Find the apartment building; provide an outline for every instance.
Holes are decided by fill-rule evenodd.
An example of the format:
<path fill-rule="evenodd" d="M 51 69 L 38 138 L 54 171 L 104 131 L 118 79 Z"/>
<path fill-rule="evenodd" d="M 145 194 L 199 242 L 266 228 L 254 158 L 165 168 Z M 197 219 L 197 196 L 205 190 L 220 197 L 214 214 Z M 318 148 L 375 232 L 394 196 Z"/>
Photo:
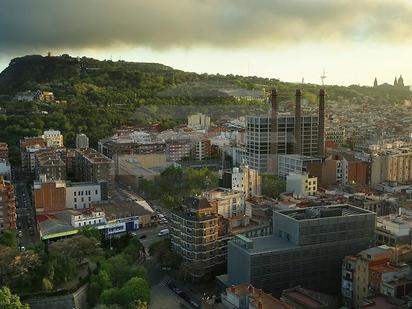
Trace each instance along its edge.
<path fill-rule="evenodd" d="M 246 165 L 243 165 L 239 167 L 235 167 L 231 170 L 221 170 L 220 173 L 219 185 L 220 187 L 242 192 L 245 194 L 245 198 L 248 199 L 248 198 L 261 195 L 262 185 L 262 179 L 258 172 Z"/>
<path fill-rule="evenodd" d="M 75 182 L 66 182 L 66 197 L 65 207 L 71 209 L 87 209 L 91 207 L 93 203 L 108 199 L 107 192 L 107 182 L 83 182 L 79 183 Z"/>
<path fill-rule="evenodd" d="M 16 212 L 15 197 L 14 186 L 10 182 L 3 180 L 5 179 L 0 175 L 0 235 L 5 231 L 12 231 L 16 229 Z"/>
<path fill-rule="evenodd" d="M 63 136 L 59 130 L 56 130 L 51 129 L 44 131 L 42 137 L 47 147 L 59 148 L 64 146 L 63 141 Z"/>
<path fill-rule="evenodd" d="M 148 133 L 139 131 L 133 131 L 131 132 L 128 131 L 120 135 L 120 133 L 111 137 L 103 139 L 98 142 L 98 151 L 109 158 L 114 158 L 115 154 L 119 155 L 146 154 L 157 154 L 161 153 L 164 154 L 166 150 L 166 143 L 163 141 L 159 141 L 153 138 L 153 134 Z"/>
<path fill-rule="evenodd" d="M 24 137 L 24 138 L 20 140 L 20 152 L 22 167 L 24 171 L 29 172 L 34 172 L 35 164 L 35 154 L 38 150 L 46 147 L 45 140 L 41 137 Z"/>
<path fill-rule="evenodd" d="M 1 159 L 8 160 L 8 156 L 9 152 L 8 145 L 7 143 L 0 143 L 0 161 Z"/>
<path fill-rule="evenodd" d="M 225 292 L 221 294 L 223 308 L 232 309 L 292 309 L 292 307 L 269 294 L 266 294 L 263 290 L 256 288 L 251 285 L 244 283 L 227 288 Z"/>
<path fill-rule="evenodd" d="M 175 139 L 171 140 L 167 140 L 166 143 L 166 154 L 168 159 L 173 162 L 179 161 L 185 158 L 189 158 L 191 156 L 191 152 L 193 148 L 193 142 L 189 139 Z"/>
<path fill-rule="evenodd" d="M 271 127 L 271 121 L 270 117 L 263 117 L 251 116 L 247 117 L 246 134 L 246 159 L 247 163 L 251 168 L 256 170 L 261 173 L 268 171 L 269 162 Z M 277 118 L 277 148 L 276 153 L 280 155 L 293 154 L 295 149 L 295 117 L 288 114 L 279 114 Z M 301 116 L 301 154 L 308 156 L 313 156 L 318 154 L 318 116 Z"/>
<path fill-rule="evenodd" d="M 210 126 L 210 117 L 206 115 L 201 113 L 196 113 L 198 114 L 189 115 L 188 118 L 188 127 L 192 129 L 199 130 L 207 130 Z"/>
<path fill-rule="evenodd" d="M 339 146 L 342 146 L 345 142 L 345 130 L 344 128 L 334 127 L 326 127 L 325 130 L 325 140 L 327 141 L 331 141 L 335 143 Z"/>
<path fill-rule="evenodd" d="M 11 180 L 11 165 L 9 161 L 5 159 L 0 159 L 0 176 L 3 176 L 5 180 Z"/>
<path fill-rule="evenodd" d="M 286 177 L 286 191 L 294 194 L 298 196 L 312 196 L 316 194 L 317 190 L 317 177 L 311 177 L 307 174 L 289 173 Z"/>
<path fill-rule="evenodd" d="M 76 136 L 75 145 L 77 149 L 84 148 L 89 148 L 89 139 L 86 134 L 82 133 L 78 134 L 76 134 Z"/>
<path fill-rule="evenodd" d="M 276 211 L 273 216 L 273 236 L 249 238 L 237 234 L 228 244 L 228 280 L 224 283 L 230 286 L 242 283 L 249 283 L 256 287 L 277 295 L 283 290 L 299 285 L 319 292 L 337 294 L 340 289 L 340 266 L 343 258 L 348 255 L 356 253 L 369 247 L 374 240 L 376 214 L 347 204 L 300 209 Z"/>
<path fill-rule="evenodd" d="M 110 191 L 114 181 L 114 162 L 110 159 L 104 155 L 91 148 L 85 148 L 83 149 L 76 149 L 76 177 L 79 181 L 86 182 L 98 182 L 103 181 L 107 182 L 108 187 Z"/>
<path fill-rule="evenodd" d="M 57 152 L 51 149 L 43 149 L 35 152 L 34 158 L 35 158 L 34 170 L 35 174 L 35 178 L 38 180 L 42 177 L 47 177 L 45 178 L 51 181 L 66 180 L 66 166 L 65 162 L 61 159 L 61 155 Z"/>
<path fill-rule="evenodd" d="M 212 206 L 205 197 L 193 197 L 186 200 L 180 210 L 172 211 L 171 227 L 171 238 L 173 250 L 181 256 L 189 274 L 194 281 L 213 275 L 216 268 L 224 266 L 226 254 L 226 248 L 224 244 L 224 240 L 225 232 L 220 231 L 219 218 Z"/>
<path fill-rule="evenodd" d="M 201 161 L 203 160 L 211 157 L 212 151 L 211 141 L 208 139 L 201 139 L 203 140 L 196 141 L 193 146 L 192 149 L 191 157 L 196 160 Z"/>

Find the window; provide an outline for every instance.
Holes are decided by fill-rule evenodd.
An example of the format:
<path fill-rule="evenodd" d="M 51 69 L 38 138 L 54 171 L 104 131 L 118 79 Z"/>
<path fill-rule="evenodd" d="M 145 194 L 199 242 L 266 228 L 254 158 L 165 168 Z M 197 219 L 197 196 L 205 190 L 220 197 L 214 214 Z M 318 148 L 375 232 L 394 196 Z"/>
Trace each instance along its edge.
<path fill-rule="evenodd" d="M 74 202 L 77 202 L 77 198 L 74 198 Z"/>

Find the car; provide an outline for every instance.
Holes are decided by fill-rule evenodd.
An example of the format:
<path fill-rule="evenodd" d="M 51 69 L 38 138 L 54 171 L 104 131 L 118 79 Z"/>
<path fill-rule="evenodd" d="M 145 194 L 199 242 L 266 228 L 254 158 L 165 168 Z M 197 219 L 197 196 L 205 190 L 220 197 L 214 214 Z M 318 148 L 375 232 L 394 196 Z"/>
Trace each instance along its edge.
<path fill-rule="evenodd" d="M 18 237 L 22 237 L 23 235 L 22 231 L 20 229 L 18 232 Z"/>
<path fill-rule="evenodd" d="M 34 236 L 34 230 L 30 230 L 29 234 L 31 235 L 29 236 Z"/>
<path fill-rule="evenodd" d="M 147 238 L 147 235 L 145 234 L 143 234 L 139 236 L 139 239 L 143 239 Z"/>
<path fill-rule="evenodd" d="M 159 231 L 158 236 L 165 236 L 170 234 L 170 230 L 168 229 L 163 229 Z"/>
<path fill-rule="evenodd" d="M 21 251 L 25 251 L 25 247 L 23 246 L 21 246 L 20 249 Z"/>

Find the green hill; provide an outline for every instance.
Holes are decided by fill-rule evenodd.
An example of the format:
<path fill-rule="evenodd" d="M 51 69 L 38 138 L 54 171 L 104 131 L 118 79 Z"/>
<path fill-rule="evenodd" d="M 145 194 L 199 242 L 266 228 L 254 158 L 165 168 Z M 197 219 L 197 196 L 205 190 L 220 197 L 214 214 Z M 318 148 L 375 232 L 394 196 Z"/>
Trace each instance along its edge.
<path fill-rule="evenodd" d="M 83 132 L 89 136 L 93 147 L 100 138 L 111 134 L 117 126 L 128 124 L 159 122 L 165 128 L 169 128 L 185 121 L 188 113 L 203 112 L 211 114 L 215 120 L 243 115 L 267 113 L 268 109 L 264 94 L 274 87 L 278 88 L 280 100 L 283 104 L 293 101 L 295 88 L 301 88 L 309 103 L 316 104 L 319 85 L 286 83 L 278 80 L 251 76 L 199 74 L 177 70 L 161 64 L 118 61 L 102 61 L 85 57 L 76 58 L 65 55 L 54 57 L 32 55 L 13 59 L 10 64 L 0 75 L 0 117 L 0 140 L 11 144 L 13 159 L 17 159 L 17 146 L 19 138 L 37 135 L 47 128 L 59 129 L 63 132 L 66 145 L 73 146 L 76 133 Z M 396 104 L 412 97 L 407 87 L 397 88 L 386 84 L 375 88 L 356 86 L 345 87 L 337 86 L 326 86 L 328 99 L 361 104 L 365 97 L 377 104 Z M 40 90 L 53 91 L 58 103 L 32 102 L 16 102 L 13 98 L 17 92 L 31 90 Z"/>

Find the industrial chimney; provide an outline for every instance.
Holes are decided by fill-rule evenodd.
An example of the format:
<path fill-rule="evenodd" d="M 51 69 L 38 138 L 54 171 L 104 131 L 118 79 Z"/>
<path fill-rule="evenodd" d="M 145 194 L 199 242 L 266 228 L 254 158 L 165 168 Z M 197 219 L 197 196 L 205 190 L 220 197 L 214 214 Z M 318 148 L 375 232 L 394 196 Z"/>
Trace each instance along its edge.
<path fill-rule="evenodd" d="M 272 88 L 270 100 L 271 106 L 270 129 L 269 157 L 268 168 L 270 173 L 275 173 L 277 169 L 277 163 L 276 159 L 277 155 L 277 136 L 278 120 L 277 122 L 278 116 L 278 111 L 277 90 Z"/>
<path fill-rule="evenodd" d="M 324 89 L 320 89 L 319 96 L 319 114 L 318 135 L 318 153 L 321 157 L 325 155 L 325 91 Z"/>
<path fill-rule="evenodd" d="M 295 105 L 295 130 L 294 128 L 295 142 L 294 153 L 299 155 L 302 154 L 301 145 L 301 94 L 302 96 L 301 91 L 302 90 L 298 89 L 296 90 Z"/>

